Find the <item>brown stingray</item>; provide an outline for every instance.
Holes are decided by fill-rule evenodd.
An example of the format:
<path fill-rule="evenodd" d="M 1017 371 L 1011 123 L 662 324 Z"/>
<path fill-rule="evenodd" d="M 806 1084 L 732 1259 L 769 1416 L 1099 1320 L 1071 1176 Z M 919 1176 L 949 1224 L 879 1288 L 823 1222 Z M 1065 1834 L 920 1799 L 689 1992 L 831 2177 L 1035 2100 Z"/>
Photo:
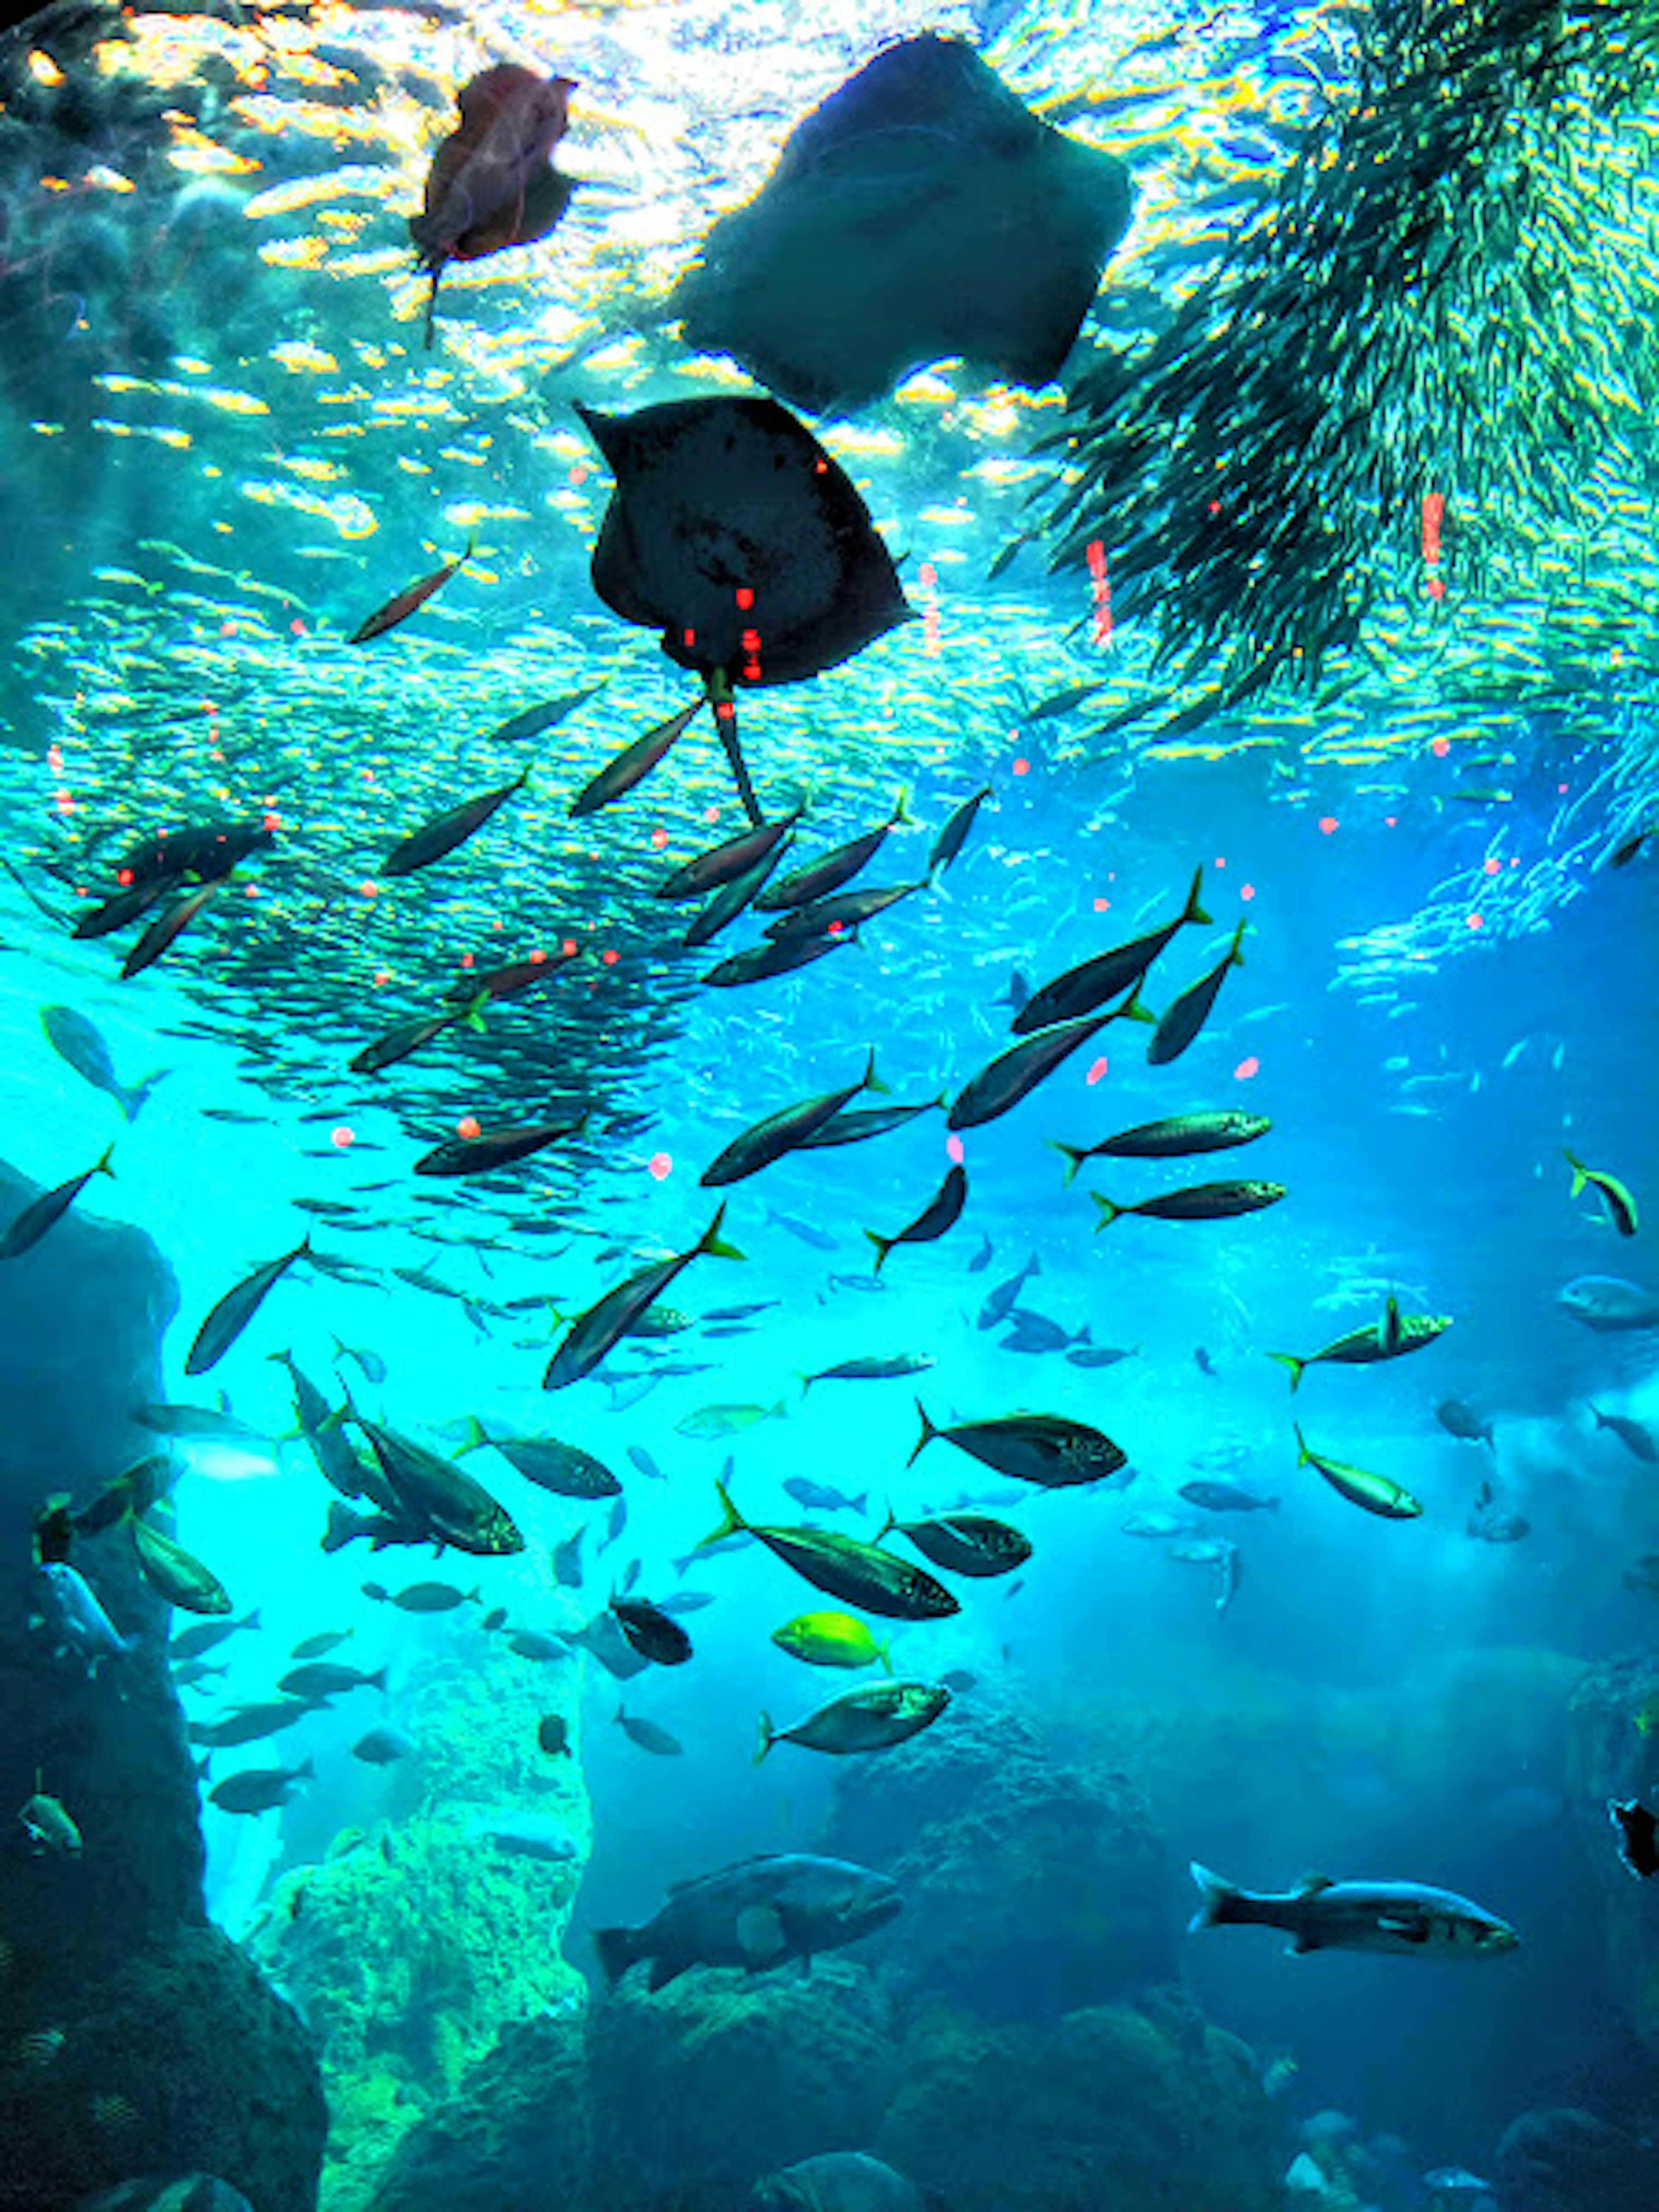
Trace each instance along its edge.
<path fill-rule="evenodd" d="M 425 343 L 432 344 L 434 311 L 442 270 L 448 259 L 473 259 L 548 236 L 567 210 L 574 182 L 549 165 L 552 149 L 567 131 L 568 99 L 576 82 L 562 76 L 544 80 L 514 64 L 500 64 L 471 79 L 458 95 L 461 125 L 440 144 L 428 175 L 422 213 L 409 221 L 419 267 L 432 275 Z"/>
<path fill-rule="evenodd" d="M 703 677 L 744 805 L 760 821 L 738 745 L 732 690 L 802 681 L 842 664 L 912 615 L 890 557 L 851 480 L 805 427 L 775 400 L 757 396 L 672 401 L 618 416 L 577 409 L 617 480 L 592 559 L 592 581 L 601 599 L 626 621 L 659 630 L 668 658 Z"/>

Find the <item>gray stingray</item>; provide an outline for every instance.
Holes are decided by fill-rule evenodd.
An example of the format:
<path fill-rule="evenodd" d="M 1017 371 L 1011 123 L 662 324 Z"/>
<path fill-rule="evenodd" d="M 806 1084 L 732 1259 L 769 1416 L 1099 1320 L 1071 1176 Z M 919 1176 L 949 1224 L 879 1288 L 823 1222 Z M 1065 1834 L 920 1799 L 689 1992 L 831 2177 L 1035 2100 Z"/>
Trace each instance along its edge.
<path fill-rule="evenodd" d="M 718 222 L 667 304 L 692 346 L 729 353 L 772 392 L 816 411 L 849 412 L 886 394 L 914 368 L 950 356 L 1008 380 L 1037 385 L 1058 374 L 1092 301 L 1108 258 L 1127 228 L 1133 204 L 1127 171 L 1119 160 L 1052 128 L 1030 113 L 965 41 L 928 33 L 886 47 L 796 127 L 756 199 Z"/>
<path fill-rule="evenodd" d="M 841 664 L 912 615 L 890 557 L 851 480 L 802 424 L 775 400 L 757 396 L 677 400 L 617 416 L 577 409 L 617 479 L 592 562 L 597 593 L 623 619 L 659 631 L 667 657 L 703 678 L 745 808 L 760 821 L 738 744 L 732 690 L 803 681 Z"/>

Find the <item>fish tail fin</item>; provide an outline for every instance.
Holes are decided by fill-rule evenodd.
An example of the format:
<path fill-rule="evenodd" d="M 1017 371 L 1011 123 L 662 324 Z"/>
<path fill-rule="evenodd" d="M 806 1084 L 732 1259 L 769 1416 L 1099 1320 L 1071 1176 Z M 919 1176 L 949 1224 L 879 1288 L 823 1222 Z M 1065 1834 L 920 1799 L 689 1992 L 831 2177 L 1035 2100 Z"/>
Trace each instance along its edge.
<path fill-rule="evenodd" d="M 1201 864 L 1194 872 L 1182 918 L 1182 923 L 1210 926 L 1212 919 L 1200 903 L 1203 869 Z"/>
<path fill-rule="evenodd" d="M 1101 1209 L 1101 1218 L 1097 1225 L 1097 1233 L 1118 1218 L 1126 1209 L 1121 1207 L 1102 1194 L 1091 1192 L 1089 1195 L 1093 1202 Z"/>
<path fill-rule="evenodd" d="M 93 1173 L 101 1173 L 112 1178 L 114 1172 L 110 1164 L 114 1148 L 113 1139 L 106 1146 L 94 1167 Z"/>
<path fill-rule="evenodd" d="M 385 1694 L 387 1688 L 387 1667 L 384 1662 L 379 1669 L 363 1678 L 362 1686 L 377 1689 Z"/>
<path fill-rule="evenodd" d="M 717 1479 L 715 1484 L 722 1513 L 722 1519 L 720 1526 L 692 1547 L 695 1552 L 721 1540 L 730 1534 L 747 1531 L 749 1527 L 731 1498 L 724 1480 Z"/>
<path fill-rule="evenodd" d="M 1236 927 L 1224 965 L 1241 967 L 1244 964 L 1241 950 L 1242 941 L 1248 925 L 1242 917 Z"/>
<path fill-rule="evenodd" d="M 1307 1445 L 1298 1424 L 1293 1424 L 1293 1431 L 1298 1448 L 1297 1468 L 1314 1462 L 1313 1455 Z"/>
<path fill-rule="evenodd" d="M 893 813 L 890 819 L 890 827 L 901 823 L 910 823 L 914 818 L 908 812 L 907 803 L 908 793 L 907 787 L 901 786 L 898 792 Z"/>
<path fill-rule="evenodd" d="M 777 1738 L 777 1731 L 769 1714 L 763 1709 L 759 1715 L 758 1735 L 758 1745 L 751 1763 L 757 1766 L 763 1761 Z"/>
<path fill-rule="evenodd" d="M 321 1547 L 325 1553 L 333 1553 L 362 1532 L 359 1518 L 342 1499 L 331 1500 L 324 1535 L 321 1539 Z"/>
<path fill-rule="evenodd" d="M 896 1516 L 890 1499 L 885 1519 L 871 1540 L 878 1544 L 897 1526 Z"/>
<path fill-rule="evenodd" d="M 1132 988 L 1127 1000 L 1113 1010 L 1113 1018 L 1124 1018 L 1146 1024 L 1156 1025 L 1159 1018 L 1145 1006 L 1138 995 L 1142 976 Z"/>
<path fill-rule="evenodd" d="M 155 1086 L 168 1077 L 173 1072 L 169 1067 L 161 1067 L 144 1077 L 137 1085 L 118 1092 L 118 1103 L 129 1126 L 135 1121 Z"/>
<path fill-rule="evenodd" d="M 1086 1148 L 1077 1147 L 1057 1140 L 1050 1140 L 1053 1147 L 1062 1154 L 1066 1164 L 1064 1172 L 1065 1187 L 1070 1187 L 1087 1155 Z"/>
<path fill-rule="evenodd" d="M 869 1048 L 866 1070 L 860 1088 L 878 1095 L 889 1095 L 890 1086 L 877 1075 L 874 1046 Z"/>
<path fill-rule="evenodd" d="M 1199 1893 L 1199 1905 L 1188 1923 L 1188 1933 L 1224 1923 L 1234 1917 L 1231 1908 L 1241 1894 L 1237 1887 L 1195 1861 L 1189 1863 L 1189 1872 Z"/>
<path fill-rule="evenodd" d="M 695 1249 L 696 1254 L 740 1261 L 745 1257 L 739 1249 L 721 1238 L 720 1232 L 726 1208 L 723 1201 Z"/>
<path fill-rule="evenodd" d="M 484 1017 L 485 1010 L 492 1001 L 493 994 L 487 988 L 474 995 L 457 1018 L 459 1022 L 478 1032 L 484 1031 L 486 1025 Z"/>
<path fill-rule="evenodd" d="M 614 1926 L 599 1929 L 595 1932 L 594 1943 L 608 1986 L 614 1987 L 629 1967 L 644 1954 L 638 1944 L 638 1930 L 626 1926 Z"/>
<path fill-rule="evenodd" d="M 890 1677 L 893 1675 L 894 1670 L 891 1659 L 890 1644 L 883 1643 L 875 1645 L 875 1655 L 883 1668 Z"/>
<path fill-rule="evenodd" d="M 868 1510 L 869 1493 L 867 1491 L 852 1497 L 848 1501 L 851 1510 L 856 1514 L 861 1516 L 866 1514 Z"/>
<path fill-rule="evenodd" d="M 1039 1253 L 1034 1251 L 1030 1257 L 1024 1273 L 1028 1278 L 1040 1275 L 1042 1272 Z"/>
<path fill-rule="evenodd" d="M 463 1440 L 454 1447 L 453 1455 L 457 1458 L 478 1449 L 487 1447 L 490 1442 L 477 1415 L 468 1415 L 466 1420 Z"/>
<path fill-rule="evenodd" d="M 876 1232 L 866 1230 L 863 1232 L 876 1249 L 877 1255 L 873 1272 L 878 1275 L 893 1245 L 898 1240 L 884 1237 Z"/>
<path fill-rule="evenodd" d="M 907 1466 L 913 1464 L 915 1459 L 929 1442 L 940 1432 L 927 1414 L 919 1396 L 916 1400 L 916 1409 L 921 1423 L 921 1434 L 907 1461 Z"/>
<path fill-rule="evenodd" d="M 1589 1172 L 1573 1152 L 1563 1147 L 1563 1154 L 1572 1171 L 1573 1178 L 1569 1195 L 1576 1198 L 1586 1187 L 1589 1179 Z"/>
<path fill-rule="evenodd" d="M 1298 1388 L 1307 1361 L 1299 1356 L 1270 1352 L 1267 1356 L 1286 1367 L 1290 1374 L 1290 1389 L 1294 1393 Z"/>

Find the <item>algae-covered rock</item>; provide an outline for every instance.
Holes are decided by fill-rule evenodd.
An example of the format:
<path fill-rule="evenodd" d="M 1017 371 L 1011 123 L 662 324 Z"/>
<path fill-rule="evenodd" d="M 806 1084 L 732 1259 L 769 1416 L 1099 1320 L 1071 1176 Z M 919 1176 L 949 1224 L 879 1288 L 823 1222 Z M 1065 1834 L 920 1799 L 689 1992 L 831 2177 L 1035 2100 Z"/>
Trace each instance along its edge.
<path fill-rule="evenodd" d="M 920 2017 L 905 2042 L 902 2082 L 872 2148 L 948 2202 L 955 2212 L 1100 2212 L 1100 2207 L 1158 2212 L 1279 2212 L 1279 2181 L 1291 2152 L 1284 2124 L 1262 2090 L 1253 2054 L 1238 2040 L 1210 2025 L 1177 1993 L 1157 1993 L 1139 2005 L 1077 2011 L 1052 2027 L 987 2024 L 942 2008 Z"/>
<path fill-rule="evenodd" d="M 514 2025 L 465 2076 L 457 2092 L 403 2138 L 374 2191 L 373 2212 L 503 2212 L 503 2207 L 548 2208 L 548 2212 L 574 2212 L 586 2203 L 591 2152 L 586 2050 L 579 2007 Z"/>
<path fill-rule="evenodd" d="M 839 1959 L 816 1964 L 810 1973 L 739 1980 L 726 1973 L 696 1970 L 653 1996 L 634 1977 L 591 2011 L 588 2027 L 593 2164 L 587 2212 L 732 2211 L 760 2177 L 818 2152 L 869 2146 L 899 2081 L 900 2060 L 887 2005 L 868 1966 Z"/>
<path fill-rule="evenodd" d="M 324 2187 L 329 2212 L 350 2212 L 367 2201 L 403 2138 L 453 2094 L 507 2027 L 580 1999 L 583 1984 L 561 1956 L 563 1935 L 592 1835 L 586 1792 L 575 1758 L 550 1760 L 537 1744 L 538 1723 L 551 1710 L 565 1711 L 574 1732 L 579 1662 L 526 1671 L 503 1652 L 480 1664 L 437 1657 L 416 1668 L 407 1686 L 407 1725 L 421 1748 L 398 1774 L 398 1790 L 413 1801 L 400 1819 L 359 1837 L 320 1864 L 291 1871 L 279 1886 L 254 1946 L 284 1989 L 293 1996 L 319 2041 L 333 2121 Z M 568 1842 L 569 1856 L 554 1862 L 502 1850 L 487 1832 L 514 1818 L 532 1818 Z"/>
<path fill-rule="evenodd" d="M 888 1948 L 892 1959 L 920 1988 L 966 2002 L 984 2017 L 1049 2018 L 1172 1973 L 1176 1871 L 1140 1792 L 1120 1773 L 1057 1759 L 1034 1728 L 1011 1708 L 953 1712 L 951 1722 L 879 1762 L 859 1765 L 840 1780 L 827 1848 L 892 1874 L 906 1901 Z"/>

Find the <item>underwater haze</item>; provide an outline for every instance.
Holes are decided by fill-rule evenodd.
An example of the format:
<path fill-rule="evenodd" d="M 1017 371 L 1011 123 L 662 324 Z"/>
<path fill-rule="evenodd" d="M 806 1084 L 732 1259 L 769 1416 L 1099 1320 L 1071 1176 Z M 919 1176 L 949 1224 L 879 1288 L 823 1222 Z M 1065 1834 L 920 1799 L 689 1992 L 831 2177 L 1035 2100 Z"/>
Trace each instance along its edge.
<path fill-rule="evenodd" d="M 1655 0 L 1352 0 L 1343 5 L 390 0 L 63 5 L 0 35 L 0 2212 L 1639 2212 L 1659 2206 L 1659 1054 L 1658 477 L 1659 6 Z"/>

